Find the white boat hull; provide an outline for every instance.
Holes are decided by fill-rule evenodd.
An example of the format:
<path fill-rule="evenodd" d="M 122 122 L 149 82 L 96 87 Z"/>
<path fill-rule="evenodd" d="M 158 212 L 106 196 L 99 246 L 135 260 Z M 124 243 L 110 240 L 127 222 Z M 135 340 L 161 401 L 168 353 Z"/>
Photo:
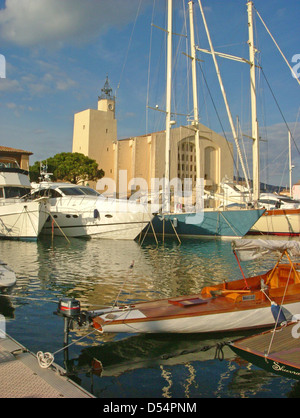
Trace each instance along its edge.
<path fill-rule="evenodd" d="M 0 206 L 0 238 L 17 239 L 22 239 L 35 240 L 39 235 L 49 214 L 49 208 L 46 199 L 40 199 L 35 201 L 20 201 L 16 203 L 6 203 Z"/>
<path fill-rule="evenodd" d="M 87 236 L 92 238 L 113 239 L 121 239 L 134 240 L 149 223 L 153 216 L 141 213 L 138 217 L 136 213 L 133 217 L 131 214 L 125 214 L 117 215 L 113 218 L 95 219 L 92 217 L 87 216 L 75 217 L 68 212 L 67 213 L 59 212 L 60 213 L 51 212 L 52 217 L 48 218 L 42 233 L 48 235 L 54 234 L 60 236 L 64 234 L 68 237 L 82 237 Z"/>
<path fill-rule="evenodd" d="M 105 199 L 98 199 L 87 197 L 82 198 L 73 196 L 55 199 L 51 207 L 50 216 L 47 220 L 43 229 L 42 233 L 48 235 L 54 235 L 72 237 L 86 237 L 108 239 L 115 239 L 134 240 L 143 230 L 153 218 L 153 216 L 146 206 L 141 205 L 139 206 L 132 204 L 127 201 L 121 202 L 109 201 Z"/>
<path fill-rule="evenodd" d="M 284 210 L 280 209 L 274 209 L 266 212 L 255 224 L 251 229 L 249 233 L 252 234 L 276 235 L 283 236 L 300 236 L 300 209 L 288 209 Z"/>
<path fill-rule="evenodd" d="M 124 332 L 125 333 L 201 333 L 216 332 L 235 331 L 244 329 L 261 328 L 274 325 L 274 318 L 270 306 L 255 309 L 237 310 L 212 314 L 189 316 L 185 316 L 166 319 L 148 320 L 139 309 L 121 311 L 108 309 L 109 314 L 99 315 L 105 322 L 102 326 L 103 332 L 114 333 Z M 296 302 L 283 305 L 284 311 L 286 316 L 300 315 L 300 302 Z M 112 312 L 114 316 L 114 320 L 123 320 L 127 322 L 114 324 L 113 320 L 110 325 L 109 320 Z"/>

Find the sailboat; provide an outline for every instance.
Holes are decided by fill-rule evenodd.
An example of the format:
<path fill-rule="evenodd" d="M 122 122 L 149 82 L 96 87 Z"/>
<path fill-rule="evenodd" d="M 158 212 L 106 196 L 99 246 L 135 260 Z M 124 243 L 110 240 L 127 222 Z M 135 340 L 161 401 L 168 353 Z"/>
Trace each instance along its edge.
<path fill-rule="evenodd" d="M 194 212 L 182 212 L 178 213 L 170 211 L 169 193 L 168 190 L 170 177 L 169 173 L 170 155 L 171 120 L 172 68 L 172 22 L 173 4 L 172 0 L 168 0 L 168 26 L 167 79 L 166 102 L 166 136 L 165 159 L 165 169 L 163 199 L 163 210 L 161 216 L 156 216 L 153 222 L 153 226 L 157 234 L 170 235 L 174 235 L 174 231 L 178 237 L 190 237 L 235 238 L 244 236 L 263 214 L 265 209 L 252 208 L 232 209 L 223 208 L 221 209 L 215 209 L 203 208 L 201 192 L 200 163 L 197 94 L 196 77 L 196 62 L 193 21 L 193 2 L 189 1 L 191 34 L 192 64 L 193 82 L 194 116 L 193 127 L 195 131 L 196 165 L 197 178 L 196 183 L 196 203 Z"/>
<path fill-rule="evenodd" d="M 253 1 L 247 1 L 248 18 L 249 40 L 249 61 L 242 58 L 222 53 L 215 52 L 212 45 L 202 6 L 200 0 L 198 0 L 210 45 L 210 51 L 199 48 L 196 48 L 203 52 L 212 54 L 223 95 L 226 93 L 222 84 L 220 73 L 216 59 L 216 55 L 237 61 L 249 63 L 250 67 L 250 77 L 251 109 L 251 122 L 252 128 L 251 137 L 253 141 L 253 190 L 252 199 L 250 198 L 254 205 L 259 206 L 260 196 L 260 167 L 259 160 L 260 156 L 259 137 L 259 129 L 257 117 L 256 92 L 256 72 L 255 55 L 257 51 L 254 41 L 253 20 Z M 297 208 L 277 208 L 265 211 L 265 212 L 250 229 L 248 232 L 251 235 L 295 236 L 300 236 L 300 210 L 298 206 Z M 243 159 L 239 151 L 239 147 L 234 126 L 228 107 L 226 97 L 224 96 L 224 100 L 226 105 L 234 138 L 243 168 Z M 290 157 L 290 189 L 291 187 L 291 154 Z M 244 168 L 244 175 L 247 182 L 247 175 Z M 249 184 L 246 185 L 249 192 L 250 190 Z M 260 15 L 259 16 L 265 26 L 266 26 Z M 290 130 L 289 132 L 289 144 L 290 142 Z"/>
<path fill-rule="evenodd" d="M 300 257 L 300 243 L 295 241 L 252 240 L 244 239 L 233 240 L 233 252 L 241 269 L 242 279 L 234 280 L 230 277 L 224 278 L 224 282 L 216 285 L 204 287 L 199 294 L 189 295 L 138 303 L 129 305 L 114 306 L 86 313 L 87 317 L 94 327 L 102 332 L 151 333 L 200 333 L 234 331 L 274 326 L 278 318 L 289 321 L 293 316 L 300 314 L 300 263 L 292 262 L 292 257 Z M 265 273 L 246 278 L 239 261 L 251 260 L 266 256 L 268 253 L 281 254 L 273 268 Z M 283 256 L 288 258 L 288 263 L 281 263 Z"/>
<path fill-rule="evenodd" d="M 283 236 L 300 237 L 300 209 L 272 209 L 266 211 L 262 217 L 253 225 L 249 232 L 250 235 L 262 235 L 279 236 Z"/>

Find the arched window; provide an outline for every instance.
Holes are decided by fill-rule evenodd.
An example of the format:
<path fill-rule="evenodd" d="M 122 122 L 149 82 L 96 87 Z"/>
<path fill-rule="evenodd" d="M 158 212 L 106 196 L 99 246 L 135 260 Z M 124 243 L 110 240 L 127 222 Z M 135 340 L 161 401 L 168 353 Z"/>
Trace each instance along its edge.
<path fill-rule="evenodd" d="M 177 176 L 182 182 L 182 186 L 184 183 L 184 179 L 192 179 L 193 188 L 195 186 L 196 172 L 196 153 L 195 149 L 194 138 L 186 138 L 182 140 L 178 143 L 178 162 Z"/>

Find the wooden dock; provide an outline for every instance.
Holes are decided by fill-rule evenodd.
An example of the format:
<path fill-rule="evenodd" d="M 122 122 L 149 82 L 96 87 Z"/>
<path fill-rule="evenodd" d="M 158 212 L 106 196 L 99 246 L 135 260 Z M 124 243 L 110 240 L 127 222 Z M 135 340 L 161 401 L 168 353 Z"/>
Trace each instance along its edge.
<path fill-rule="evenodd" d="M 94 396 L 63 375 L 66 371 L 55 363 L 45 370 L 39 366 L 36 356 L 6 334 L 6 338 L 0 338 L 0 398 L 94 398 Z"/>

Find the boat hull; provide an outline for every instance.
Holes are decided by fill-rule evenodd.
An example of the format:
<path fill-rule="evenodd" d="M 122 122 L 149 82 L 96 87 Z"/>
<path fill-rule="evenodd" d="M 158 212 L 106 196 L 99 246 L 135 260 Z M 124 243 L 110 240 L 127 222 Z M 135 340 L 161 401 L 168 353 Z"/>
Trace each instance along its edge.
<path fill-rule="evenodd" d="M 156 319 L 143 318 L 143 314 L 139 309 L 128 311 L 118 312 L 109 310 L 108 316 L 116 315 L 115 319 L 110 324 L 105 314 L 101 316 L 105 322 L 102 326 L 103 332 L 116 333 L 209 333 L 213 333 L 229 331 L 236 331 L 250 329 L 255 329 L 274 326 L 275 321 L 271 311 L 270 305 L 265 304 L 265 306 L 255 308 L 243 309 L 233 308 L 232 310 L 222 311 L 218 313 L 204 312 L 192 315 L 187 312 L 179 316 L 164 319 L 160 318 Z M 283 305 L 284 310 L 292 316 L 300 313 L 300 301 Z"/>
<path fill-rule="evenodd" d="M 99 326 L 104 332 L 149 333 L 200 333 L 232 331 L 273 326 L 277 316 L 274 312 L 280 304 L 285 320 L 289 320 L 300 313 L 300 264 L 296 263 L 292 267 L 288 264 L 279 264 L 273 269 L 264 274 L 244 279 L 230 281 L 211 286 L 204 287 L 199 294 L 139 303 L 129 306 L 109 308 L 91 313 L 95 327 Z"/>
<path fill-rule="evenodd" d="M 0 238 L 6 239 L 36 240 L 38 237 L 42 229 L 49 214 L 49 207 L 46 199 L 40 199 L 35 201 L 21 201 L 17 203 L 8 203 L 0 206 Z"/>
<path fill-rule="evenodd" d="M 256 235 L 254 234 L 264 235 L 287 236 L 300 236 L 300 209 L 276 209 L 274 210 L 268 210 L 254 225 L 249 232 L 250 235 Z"/>
<path fill-rule="evenodd" d="M 108 239 L 116 239 L 133 240 L 139 235 L 152 219 L 152 215 L 143 213 L 137 214 L 124 213 L 111 215 L 110 217 L 100 216 L 100 218 L 94 218 L 93 213 L 89 212 L 83 213 L 79 216 L 77 212 L 73 214 L 69 211 L 63 212 L 64 211 L 56 212 L 52 211 L 50 216 L 44 226 L 42 233 L 46 235 L 52 235 L 52 234 L 60 236 L 65 235 L 68 237 L 84 237 Z"/>
<path fill-rule="evenodd" d="M 256 209 L 220 210 L 208 210 L 206 209 L 198 214 L 194 213 L 188 213 L 168 214 L 163 217 L 158 216 L 154 219 L 153 224 L 154 229 L 157 234 L 174 235 L 174 227 L 179 237 L 197 237 L 195 238 L 207 237 L 216 238 L 214 237 L 226 238 L 241 237 L 245 235 L 264 213 L 265 209 Z"/>

